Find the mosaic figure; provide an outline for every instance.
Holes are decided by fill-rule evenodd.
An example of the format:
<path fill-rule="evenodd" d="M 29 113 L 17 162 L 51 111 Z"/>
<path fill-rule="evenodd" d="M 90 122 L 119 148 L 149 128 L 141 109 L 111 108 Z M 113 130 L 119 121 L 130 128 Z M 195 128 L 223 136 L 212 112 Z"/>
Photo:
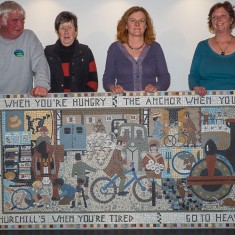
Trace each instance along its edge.
<path fill-rule="evenodd" d="M 104 125 L 102 121 L 100 120 L 102 119 L 98 119 L 98 120 L 95 126 L 94 127 L 94 131 L 97 133 L 106 133 L 106 130 Z"/>
<path fill-rule="evenodd" d="M 115 150 L 114 150 L 111 158 L 107 166 L 104 170 L 104 171 L 110 178 L 117 174 L 120 176 L 119 192 L 118 193 L 119 196 L 124 196 L 129 193 L 126 191 L 124 191 L 125 179 L 126 181 L 125 173 L 125 169 L 127 169 L 123 166 L 127 164 L 127 162 L 126 157 L 122 151 L 122 150 L 126 145 L 127 140 L 125 136 L 119 136 L 117 140 L 117 144 Z"/>
<path fill-rule="evenodd" d="M 26 118 L 28 122 L 28 127 L 27 131 L 28 131 L 32 130 L 32 134 L 35 134 L 34 121 L 35 120 L 30 118 L 32 117 L 30 115 L 26 115 Z"/>
<path fill-rule="evenodd" d="M 50 182 L 54 182 L 55 179 L 58 178 L 58 175 L 60 164 L 59 160 L 60 162 L 59 151 L 56 150 L 60 147 L 58 146 L 54 146 L 49 143 L 51 143 L 51 139 L 48 135 L 48 131 L 47 127 L 43 126 L 40 130 L 41 136 L 38 137 L 36 141 L 36 147 L 34 148 L 34 152 L 32 160 L 32 170 L 34 174 L 35 179 L 38 180 L 42 180 L 44 184 L 49 184 Z M 58 200 L 58 189 L 53 187 L 53 191 L 52 198 L 54 200 Z"/>
<path fill-rule="evenodd" d="M 156 113 L 153 115 L 154 127 L 152 133 L 152 137 L 153 139 L 158 141 L 159 142 L 160 142 L 161 134 L 162 128 L 163 130 L 163 126 L 160 122 L 159 119 L 161 116 L 161 114 L 160 113 Z"/>
<path fill-rule="evenodd" d="M 31 184 L 33 185 L 30 187 L 25 188 L 25 193 L 23 194 L 22 195 L 17 204 L 11 209 L 15 209 L 16 207 L 20 207 L 20 206 L 23 202 L 23 201 L 29 206 L 35 207 L 39 208 L 44 206 L 45 203 L 48 207 L 50 203 L 50 199 L 43 195 L 43 190 L 42 192 L 43 186 L 43 185 L 41 181 L 35 181 Z"/>
<path fill-rule="evenodd" d="M 4 190 L 3 194 L 4 204 L 5 204 L 7 208 L 13 209 L 15 208 L 11 207 L 11 201 L 10 203 L 11 198 L 11 194 L 14 190 L 14 189 L 10 187 L 13 186 L 21 185 L 23 184 L 19 183 L 12 181 L 14 180 L 16 176 L 14 172 L 6 172 L 4 175 L 5 179 L 3 179 L 3 184 Z"/>
<path fill-rule="evenodd" d="M 189 146 L 190 142 L 194 147 L 196 147 L 196 143 L 197 141 L 196 136 L 197 130 L 195 125 L 190 116 L 190 112 L 185 112 L 184 114 L 185 122 L 182 123 L 183 127 L 188 134 L 187 142 L 187 146 Z"/>
<path fill-rule="evenodd" d="M 36 118 L 33 120 L 38 121 L 36 128 L 36 130 L 37 132 L 42 131 L 40 130 L 42 126 L 43 128 L 46 119 L 47 119 L 51 116 L 47 114 L 48 115 L 41 117 L 43 118 Z"/>
<path fill-rule="evenodd" d="M 80 196 L 81 191 L 82 193 L 82 188 L 84 185 L 84 189 L 85 197 L 86 199 L 90 198 L 88 196 L 89 177 L 86 174 L 90 172 L 96 172 L 96 169 L 90 166 L 84 162 L 83 163 L 81 155 L 80 153 L 76 153 L 75 156 L 76 163 L 73 164 L 72 173 L 72 177 L 77 176 L 77 190 L 79 194 L 78 196 Z"/>
<path fill-rule="evenodd" d="M 59 200 L 58 205 L 70 205 L 70 204 L 75 198 L 76 192 L 77 194 L 77 189 L 75 187 L 65 183 L 63 179 L 61 178 L 57 178 L 53 183 L 53 187 L 58 189 L 60 192 L 59 196 Z"/>
<path fill-rule="evenodd" d="M 165 167 L 164 164 L 164 160 L 161 154 L 161 153 L 158 152 L 159 142 L 156 140 L 151 140 L 149 143 L 149 152 L 144 154 L 143 158 L 142 167 L 143 171 L 147 172 L 146 173 L 146 176 L 150 179 L 149 186 L 149 190 L 152 190 L 152 180 L 155 179 L 161 179 L 162 171 L 163 171 Z M 161 188 L 159 187 L 157 187 L 157 198 L 162 198 L 161 193 Z"/>

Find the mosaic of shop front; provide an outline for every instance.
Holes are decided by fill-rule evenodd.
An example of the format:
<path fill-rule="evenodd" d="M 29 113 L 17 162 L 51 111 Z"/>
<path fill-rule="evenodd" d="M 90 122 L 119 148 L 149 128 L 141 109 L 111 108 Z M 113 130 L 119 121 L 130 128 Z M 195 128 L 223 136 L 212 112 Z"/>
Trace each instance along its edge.
<path fill-rule="evenodd" d="M 134 108 L 96 109 L 32 110 L 9 110 L 1 112 L 2 130 L 2 182 L 3 188 L 2 199 L 2 214 L 33 213 L 78 213 L 89 212 L 93 213 L 102 212 L 164 212 L 233 211 L 235 204 L 234 176 L 235 156 L 235 107 L 228 107 Z"/>

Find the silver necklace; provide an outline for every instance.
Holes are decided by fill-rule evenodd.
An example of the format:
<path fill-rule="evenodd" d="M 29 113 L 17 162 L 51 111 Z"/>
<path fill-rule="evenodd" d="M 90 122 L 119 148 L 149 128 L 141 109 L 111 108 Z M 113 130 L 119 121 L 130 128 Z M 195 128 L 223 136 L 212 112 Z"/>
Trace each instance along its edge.
<path fill-rule="evenodd" d="M 230 44 L 232 40 L 232 36 L 231 38 L 227 45 L 224 49 L 221 48 L 217 40 L 215 39 L 217 45 L 221 51 L 221 55 L 223 55 L 224 57 L 226 50 Z"/>

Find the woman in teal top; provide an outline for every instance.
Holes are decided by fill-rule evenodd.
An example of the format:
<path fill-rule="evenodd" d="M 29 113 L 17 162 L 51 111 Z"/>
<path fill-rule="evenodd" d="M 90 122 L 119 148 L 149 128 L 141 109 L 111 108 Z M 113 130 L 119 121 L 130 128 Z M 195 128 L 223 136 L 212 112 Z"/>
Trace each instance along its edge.
<path fill-rule="evenodd" d="M 235 90 L 235 39 L 231 32 L 235 25 L 235 13 L 233 7 L 230 2 L 226 1 L 223 3 L 218 3 L 213 6 L 210 10 L 208 17 L 208 23 L 210 32 L 214 33 L 216 35 L 209 39 L 199 42 L 195 51 L 190 71 L 189 78 L 189 87 L 191 90 L 195 90 L 198 94 L 202 96 L 206 95 L 207 90 Z"/>

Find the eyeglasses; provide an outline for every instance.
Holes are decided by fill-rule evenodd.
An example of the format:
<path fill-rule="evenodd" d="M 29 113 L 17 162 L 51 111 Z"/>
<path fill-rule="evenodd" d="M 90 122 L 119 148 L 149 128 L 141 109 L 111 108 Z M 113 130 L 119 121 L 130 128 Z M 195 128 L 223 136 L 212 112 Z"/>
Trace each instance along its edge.
<path fill-rule="evenodd" d="M 137 25 L 141 24 L 145 24 L 146 23 L 146 19 L 144 18 L 142 18 L 138 20 L 134 18 L 130 18 L 128 21 L 131 23 L 135 24 L 139 24 Z"/>

